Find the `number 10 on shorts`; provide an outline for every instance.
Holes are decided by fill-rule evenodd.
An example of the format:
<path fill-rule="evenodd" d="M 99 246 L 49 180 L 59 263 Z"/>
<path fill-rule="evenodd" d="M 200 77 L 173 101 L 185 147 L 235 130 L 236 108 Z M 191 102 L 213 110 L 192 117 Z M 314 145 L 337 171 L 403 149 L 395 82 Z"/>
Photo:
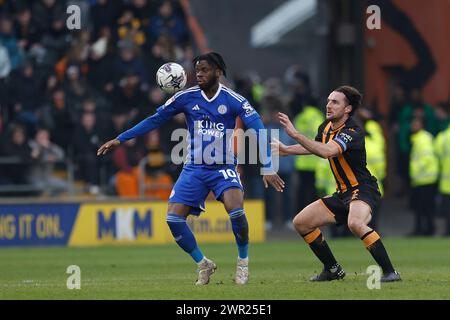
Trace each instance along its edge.
<path fill-rule="evenodd" d="M 221 172 L 224 177 L 224 179 L 229 179 L 230 177 L 232 178 L 236 178 L 237 176 L 236 172 L 231 169 L 224 170 L 223 168 L 223 170 L 219 170 L 219 172 Z"/>

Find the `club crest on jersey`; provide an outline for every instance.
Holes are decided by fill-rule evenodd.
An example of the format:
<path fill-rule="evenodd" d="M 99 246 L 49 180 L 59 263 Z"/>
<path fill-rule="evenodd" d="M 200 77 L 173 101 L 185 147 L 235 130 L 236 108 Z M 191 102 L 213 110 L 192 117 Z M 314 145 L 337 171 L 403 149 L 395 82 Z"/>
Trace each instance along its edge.
<path fill-rule="evenodd" d="M 218 108 L 218 112 L 221 114 L 225 114 L 227 111 L 227 107 L 224 105 L 220 105 Z"/>

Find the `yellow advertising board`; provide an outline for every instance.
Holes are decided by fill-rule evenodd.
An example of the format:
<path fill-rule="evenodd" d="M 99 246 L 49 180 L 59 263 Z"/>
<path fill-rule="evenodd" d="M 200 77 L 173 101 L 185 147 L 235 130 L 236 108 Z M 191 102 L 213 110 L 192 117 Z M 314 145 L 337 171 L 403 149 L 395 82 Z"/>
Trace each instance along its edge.
<path fill-rule="evenodd" d="M 68 203 L 58 202 L 46 203 L 0 204 L 0 246 L 26 246 L 49 245 L 88 246 L 104 245 L 141 244 L 145 245 L 171 243 L 175 243 L 166 221 L 167 207 L 167 202 L 139 201 L 111 201 L 109 202 L 80 202 Z M 198 217 L 190 215 L 187 221 L 198 242 L 203 243 L 235 242 L 230 219 L 221 202 L 214 201 L 206 201 L 206 211 Z M 249 225 L 249 237 L 251 242 L 260 242 L 265 240 L 264 221 L 264 206 L 262 201 L 246 201 L 244 207 Z"/>

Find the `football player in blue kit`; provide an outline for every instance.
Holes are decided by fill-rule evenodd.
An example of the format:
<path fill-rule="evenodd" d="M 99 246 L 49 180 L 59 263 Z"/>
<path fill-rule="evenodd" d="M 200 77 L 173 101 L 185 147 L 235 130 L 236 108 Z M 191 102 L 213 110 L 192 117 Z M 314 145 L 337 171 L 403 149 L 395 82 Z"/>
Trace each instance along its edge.
<path fill-rule="evenodd" d="M 264 127 L 259 115 L 245 98 L 218 82 L 221 75 L 226 76 L 226 64 L 219 53 L 211 52 L 196 57 L 193 61 L 198 85 L 178 92 L 157 109 L 155 114 L 145 119 L 132 128 L 122 133 L 116 138 L 105 143 L 99 149 L 96 155 L 104 155 L 124 142 L 157 128 L 178 113 L 184 113 L 189 133 L 188 155 L 181 173 L 173 188 L 169 201 L 167 217 L 167 223 L 176 242 L 183 250 L 189 254 L 198 265 L 197 285 L 205 285 L 209 283 L 210 277 L 216 269 L 216 264 L 205 256 L 198 246 L 194 235 L 186 223 L 186 219 L 189 214 L 198 215 L 204 210 L 204 202 L 209 192 L 213 192 L 217 200 L 222 201 L 230 218 L 238 249 L 238 257 L 235 278 L 236 284 L 246 284 L 249 278 L 248 259 L 249 227 L 243 207 L 243 188 L 236 169 L 237 161 L 231 149 L 233 135 L 228 133 L 235 128 L 236 117 L 240 117 L 246 127 L 257 131 L 260 155 L 262 179 L 266 189 L 269 184 L 282 193 L 285 184 L 273 168 L 270 153 L 270 147 L 265 134 Z"/>

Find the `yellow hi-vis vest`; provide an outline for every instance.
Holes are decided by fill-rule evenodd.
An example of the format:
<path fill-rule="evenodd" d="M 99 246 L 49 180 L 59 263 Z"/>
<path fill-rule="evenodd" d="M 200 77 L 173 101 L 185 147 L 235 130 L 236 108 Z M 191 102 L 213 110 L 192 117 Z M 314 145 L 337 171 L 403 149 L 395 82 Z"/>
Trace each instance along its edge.
<path fill-rule="evenodd" d="M 316 137 L 318 128 L 324 120 L 324 116 L 320 110 L 313 106 L 305 106 L 303 110 L 296 116 L 294 120 L 294 124 L 297 130 L 308 138 L 313 139 Z M 296 160 L 295 165 L 296 170 L 309 171 L 315 171 L 316 165 L 317 165 L 318 157 L 314 155 L 303 155 L 301 156 L 297 156 Z"/>
<path fill-rule="evenodd" d="M 443 131 L 438 134 L 435 140 L 435 152 L 439 160 L 440 168 L 439 187 L 439 191 L 443 194 L 450 195 L 450 124 L 447 129 Z"/>
<path fill-rule="evenodd" d="M 371 174 L 377 178 L 379 188 L 382 196 L 384 192 L 382 182 L 386 175 L 386 162 L 385 143 L 385 139 L 383 133 L 382 127 L 377 122 L 373 120 L 368 120 L 365 125 L 365 130 L 367 133 L 365 137 L 366 157 L 367 167 Z"/>
<path fill-rule="evenodd" d="M 411 151 L 410 168 L 411 183 L 413 187 L 432 184 L 437 182 L 438 174 L 438 159 L 434 153 L 433 144 L 433 135 L 422 129 L 418 132 L 411 135 L 411 143 L 412 147 Z"/>
<path fill-rule="evenodd" d="M 325 195 L 330 195 L 334 193 L 337 189 L 336 182 L 330 167 L 329 160 L 318 157 L 318 159 L 315 171 L 315 186 L 319 193 Z"/>

